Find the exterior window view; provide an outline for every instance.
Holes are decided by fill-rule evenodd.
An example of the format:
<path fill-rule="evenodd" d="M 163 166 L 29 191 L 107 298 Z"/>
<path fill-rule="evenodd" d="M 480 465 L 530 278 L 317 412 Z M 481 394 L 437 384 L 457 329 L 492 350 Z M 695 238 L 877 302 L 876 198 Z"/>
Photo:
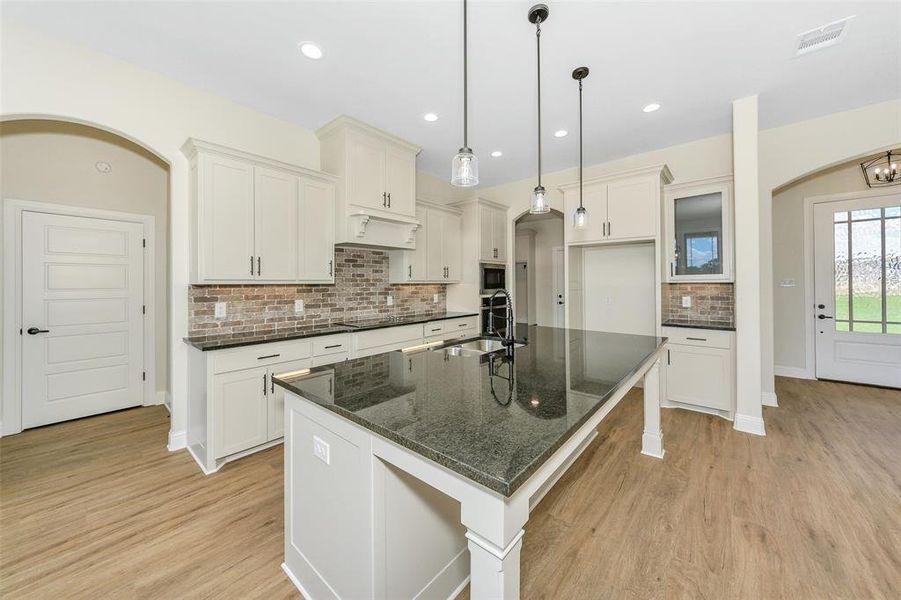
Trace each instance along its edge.
<path fill-rule="evenodd" d="M 901 76 L 901 2 L 473 0 L 178 0 L 0 0 L 0 279 L 0 598 L 147 600 L 289 598 L 312 600 L 901 599 Z"/>

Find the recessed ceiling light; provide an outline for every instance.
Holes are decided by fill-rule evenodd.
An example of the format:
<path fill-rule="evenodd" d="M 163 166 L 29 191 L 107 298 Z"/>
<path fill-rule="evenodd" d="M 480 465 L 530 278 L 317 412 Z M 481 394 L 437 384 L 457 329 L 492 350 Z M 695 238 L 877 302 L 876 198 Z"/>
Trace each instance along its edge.
<path fill-rule="evenodd" d="M 430 113 L 423 114 L 423 119 L 428 122 L 434 122 L 438 120 L 438 116 L 434 113 Z"/>
<path fill-rule="evenodd" d="M 490 155 L 495 158 L 500 157 L 503 155 L 502 151 L 496 150 L 494 151 L 492 151 Z"/>
<path fill-rule="evenodd" d="M 555 137 L 560 138 L 564 137 L 568 135 L 568 131 L 563 129 L 559 130 L 557 130 L 554 134 Z"/>
<path fill-rule="evenodd" d="M 656 103 L 651 103 L 643 107 L 643 112 L 648 113 L 654 112 L 661 108 L 660 104 Z"/>
<path fill-rule="evenodd" d="M 321 59 L 323 55 L 322 49 L 316 44 L 312 42 L 302 42 L 299 46 L 302 53 L 308 58 L 315 60 Z"/>
<path fill-rule="evenodd" d="M 98 161 L 95 165 L 96 170 L 100 173 L 107 174 L 111 172 L 112 168 L 109 162 L 102 161 Z"/>

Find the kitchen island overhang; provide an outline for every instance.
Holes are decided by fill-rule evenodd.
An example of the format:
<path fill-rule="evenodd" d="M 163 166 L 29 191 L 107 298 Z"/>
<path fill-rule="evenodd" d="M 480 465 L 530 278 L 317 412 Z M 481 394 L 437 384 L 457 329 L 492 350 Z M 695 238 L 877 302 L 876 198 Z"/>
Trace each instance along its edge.
<path fill-rule="evenodd" d="M 528 513 L 595 436 L 597 426 L 635 384 L 644 380 L 645 425 L 641 453 L 663 458 L 660 424 L 660 357 L 666 341 L 662 338 L 532 327 L 527 345 L 518 349 L 502 374 L 483 357 L 458 357 L 437 349 L 379 355 L 274 380 L 287 390 L 285 448 L 285 570 L 308 598 L 358 598 L 450 597 L 471 579 L 472 598 L 517 598 L 519 593 L 519 550 Z"/>

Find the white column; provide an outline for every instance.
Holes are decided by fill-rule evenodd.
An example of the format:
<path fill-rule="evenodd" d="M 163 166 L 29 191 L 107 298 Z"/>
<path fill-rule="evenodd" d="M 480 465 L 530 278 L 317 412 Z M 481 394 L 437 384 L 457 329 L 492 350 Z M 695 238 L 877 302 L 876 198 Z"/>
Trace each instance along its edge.
<path fill-rule="evenodd" d="M 755 95 L 733 101 L 733 143 L 735 222 L 735 259 L 736 369 L 737 401 L 734 427 L 738 430 L 759 435 L 765 435 L 762 413 L 761 323 L 760 208 L 758 177 L 758 99 Z"/>
<path fill-rule="evenodd" d="M 189 206 L 190 182 L 190 171 L 187 159 L 178 152 L 170 166 L 170 214 L 169 219 L 170 293 L 169 326 L 170 347 L 169 383 L 171 415 L 168 447 L 171 452 L 186 447 L 188 379 L 188 358 L 187 347 L 181 340 L 187 335 L 189 318 L 188 301 L 188 291 L 190 279 Z"/>
<path fill-rule="evenodd" d="M 642 454 L 662 459 L 665 452 L 662 441 L 661 416 L 660 403 L 663 396 L 662 383 L 660 375 L 660 363 L 658 359 L 645 374 L 643 383 L 644 403 L 644 430 L 642 438 Z"/>
<path fill-rule="evenodd" d="M 470 597 L 474 600 L 517 600 L 520 595 L 520 555 L 524 530 L 520 529 L 507 546 L 502 549 L 471 530 L 466 532 L 471 564 Z"/>

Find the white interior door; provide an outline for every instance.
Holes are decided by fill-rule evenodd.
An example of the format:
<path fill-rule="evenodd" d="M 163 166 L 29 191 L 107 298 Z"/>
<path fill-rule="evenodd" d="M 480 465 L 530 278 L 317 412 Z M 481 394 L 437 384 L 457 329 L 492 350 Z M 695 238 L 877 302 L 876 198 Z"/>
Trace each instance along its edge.
<path fill-rule="evenodd" d="M 143 226 L 137 223 L 30 212 L 23 212 L 22 317 L 22 415 L 25 428 L 141 405 L 143 384 Z"/>
<path fill-rule="evenodd" d="M 516 322 L 526 324 L 530 323 L 529 316 L 529 283 L 528 262 L 517 262 L 515 266 L 515 316 Z"/>
<path fill-rule="evenodd" d="M 563 328 L 565 323 L 565 280 L 564 251 L 563 247 L 556 247 L 552 249 L 553 255 L 553 296 L 554 318 L 554 327 Z"/>
<path fill-rule="evenodd" d="M 814 225 L 815 303 L 811 317 L 815 323 L 816 377 L 821 378 L 901 388 L 901 195 L 814 204 Z"/>

